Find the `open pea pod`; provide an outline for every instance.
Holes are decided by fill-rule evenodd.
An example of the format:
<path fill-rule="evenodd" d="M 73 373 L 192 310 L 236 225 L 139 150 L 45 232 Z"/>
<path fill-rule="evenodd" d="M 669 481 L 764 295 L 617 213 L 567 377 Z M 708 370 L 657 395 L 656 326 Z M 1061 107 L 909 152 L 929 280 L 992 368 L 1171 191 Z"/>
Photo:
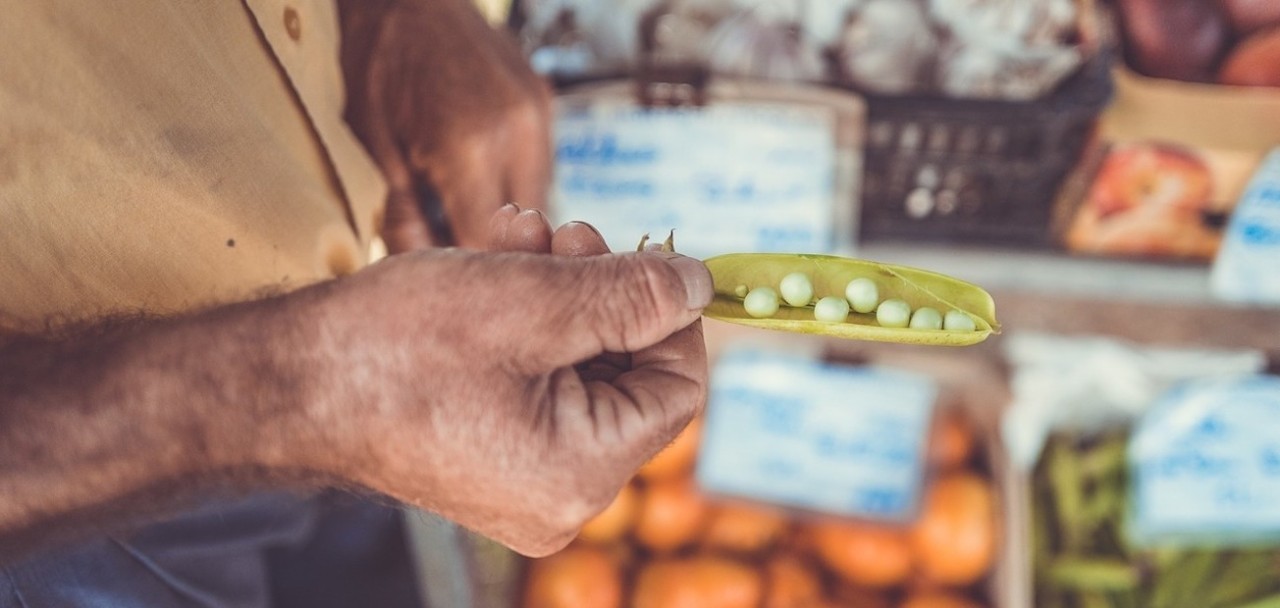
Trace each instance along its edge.
<path fill-rule="evenodd" d="M 717 256 L 704 261 L 713 276 L 716 298 L 703 312 L 709 318 L 760 328 L 842 338 L 911 344 L 959 346 L 977 344 L 999 330 L 991 296 L 978 286 L 943 275 L 919 269 L 827 255 L 743 253 Z M 757 318 L 748 315 L 737 292 L 739 287 L 778 286 L 783 277 L 794 272 L 805 272 L 812 280 L 815 299 L 827 296 L 843 296 L 845 288 L 854 278 L 866 278 L 876 282 L 882 300 L 892 298 L 904 299 L 914 310 L 927 305 L 943 313 L 957 309 L 973 319 L 975 331 L 960 331 L 881 327 L 877 322 L 874 313 L 851 312 L 846 323 L 832 323 L 815 320 L 812 307 L 781 307 L 773 317 Z"/>

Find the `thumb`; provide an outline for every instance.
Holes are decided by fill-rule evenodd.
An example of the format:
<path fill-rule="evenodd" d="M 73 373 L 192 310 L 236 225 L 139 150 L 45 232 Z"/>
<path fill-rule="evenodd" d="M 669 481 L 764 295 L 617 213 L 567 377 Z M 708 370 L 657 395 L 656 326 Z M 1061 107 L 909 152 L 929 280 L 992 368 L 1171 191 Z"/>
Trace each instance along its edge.
<path fill-rule="evenodd" d="M 711 275 L 701 261 L 677 254 L 645 252 L 580 258 L 572 261 L 585 265 L 575 275 L 577 280 L 571 289 L 575 296 L 559 300 L 561 306 L 571 307 L 561 314 L 549 315 L 548 320 L 555 319 L 555 325 L 542 328 L 553 347 L 543 347 L 535 356 L 544 363 L 556 367 L 574 364 L 605 352 L 631 353 L 655 345 L 697 320 L 714 295 Z"/>

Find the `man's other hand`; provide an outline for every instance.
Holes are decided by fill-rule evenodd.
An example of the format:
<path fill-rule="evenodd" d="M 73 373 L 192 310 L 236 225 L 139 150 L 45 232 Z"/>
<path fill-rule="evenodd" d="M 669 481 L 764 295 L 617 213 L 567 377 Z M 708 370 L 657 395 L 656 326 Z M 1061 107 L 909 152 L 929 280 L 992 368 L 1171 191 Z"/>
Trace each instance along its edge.
<path fill-rule="evenodd" d="M 489 217 L 508 201 L 536 209 L 545 207 L 550 171 L 550 90 L 531 70 L 511 36 L 490 26 L 468 0 L 343 0 L 339 2 L 343 34 L 342 64 L 348 91 L 346 118 L 385 174 L 390 186 L 383 235 L 392 253 L 448 244 L 478 249 L 486 243 Z"/>

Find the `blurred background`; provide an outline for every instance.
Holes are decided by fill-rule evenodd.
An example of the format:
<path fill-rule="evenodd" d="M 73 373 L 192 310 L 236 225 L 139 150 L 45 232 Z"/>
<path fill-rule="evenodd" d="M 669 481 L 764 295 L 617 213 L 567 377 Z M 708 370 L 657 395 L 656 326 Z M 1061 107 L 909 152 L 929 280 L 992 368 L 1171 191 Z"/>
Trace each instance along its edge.
<path fill-rule="evenodd" d="M 699 257 L 750 251 L 832 253 L 927 268 L 971 281 L 992 292 L 1004 333 L 975 348 L 918 348 L 798 338 L 705 321 L 714 377 L 708 411 L 642 471 L 566 551 L 528 561 L 426 515 L 410 518 L 419 569 L 431 606 L 802 608 L 837 607 L 1280 607 L 1280 387 L 1271 350 L 1280 349 L 1280 2 L 1273 0 L 641 0 L 501 0 L 480 3 L 497 26 L 509 29 L 556 92 L 554 221 L 591 221 L 616 250 L 632 249 L 641 234 L 674 232 L 678 250 Z"/>

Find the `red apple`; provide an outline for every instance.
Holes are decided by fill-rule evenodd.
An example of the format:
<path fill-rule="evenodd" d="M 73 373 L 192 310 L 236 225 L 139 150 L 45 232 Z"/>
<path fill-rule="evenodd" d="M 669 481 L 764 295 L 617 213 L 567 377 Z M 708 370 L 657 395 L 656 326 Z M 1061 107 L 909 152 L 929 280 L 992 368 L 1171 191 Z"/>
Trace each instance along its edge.
<path fill-rule="evenodd" d="M 1218 0 L 1225 12 L 1232 27 L 1237 34 L 1243 35 L 1273 26 L 1280 26 L 1280 1 L 1274 0 Z"/>
<path fill-rule="evenodd" d="M 1219 81 L 1224 84 L 1242 86 L 1280 87 L 1280 27 L 1255 34 L 1237 46 L 1233 52 L 1224 63 L 1219 74 Z M 1279 7 L 1280 0 L 1275 0 Z"/>
<path fill-rule="evenodd" d="M 1139 72 L 1152 77 L 1201 82 L 1211 82 L 1215 67 L 1226 47 L 1229 31 L 1224 14 L 1216 4 L 1207 0 L 1119 0 L 1118 5 L 1124 32 L 1126 57 L 1130 65 Z"/>

